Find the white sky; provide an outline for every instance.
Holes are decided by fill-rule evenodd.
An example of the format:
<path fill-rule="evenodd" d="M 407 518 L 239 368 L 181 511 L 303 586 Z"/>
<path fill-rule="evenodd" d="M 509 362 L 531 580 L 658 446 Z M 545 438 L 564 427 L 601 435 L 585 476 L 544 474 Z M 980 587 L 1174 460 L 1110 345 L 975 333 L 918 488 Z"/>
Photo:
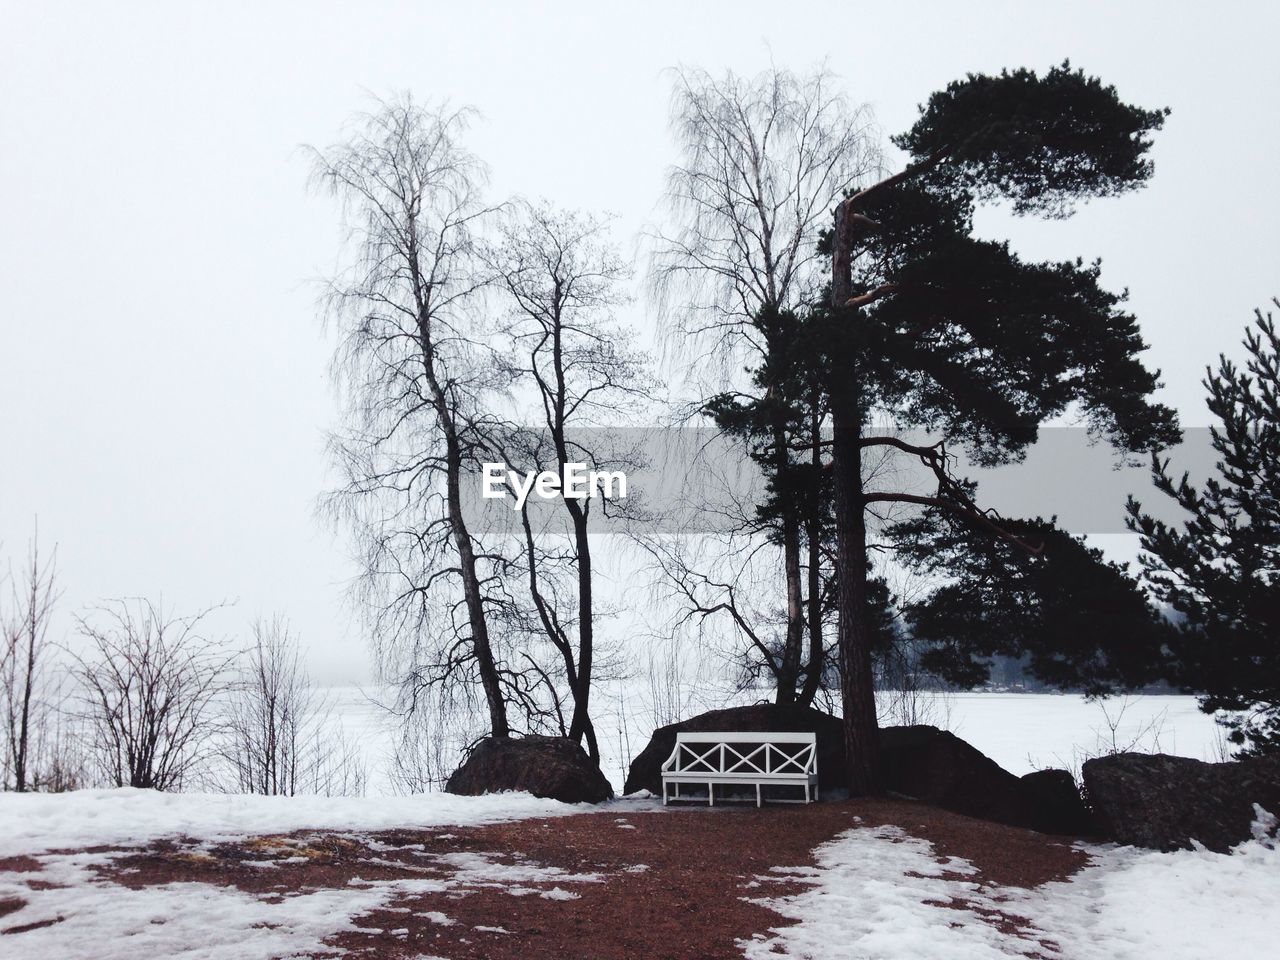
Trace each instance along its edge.
<path fill-rule="evenodd" d="M 825 56 L 855 99 L 872 103 L 886 132 L 903 130 L 926 95 L 969 70 L 1051 66 L 1065 58 L 1116 85 L 1127 100 L 1174 110 L 1155 147 L 1156 178 L 1142 194 L 1093 205 L 1067 223 L 981 221 L 990 233 L 1006 229 L 1028 257 L 1102 256 L 1107 285 L 1128 288 L 1172 402 L 1190 426 L 1207 423 L 1198 379 L 1219 350 L 1234 351 L 1253 309 L 1280 292 L 1277 150 L 1280 145 L 1280 6 L 1269 4 L 1112 3 L 682 4 L 473 4 L 27 3 L 4 0 L 0 12 L 0 535 L 7 555 L 19 555 L 38 515 L 42 542 L 59 544 L 65 629 L 72 611 L 103 597 L 160 593 L 181 611 L 225 599 L 238 602 L 218 623 L 230 633 L 259 613 L 284 612 L 310 642 L 315 671 L 330 681 L 362 678 L 365 648 L 344 611 L 345 544 L 313 520 L 313 501 L 328 481 L 322 440 L 336 413 L 326 374 L 329 346 L 316 319 L 314 278 L 328 272 L 337 251 L 336 211 L 328 200 L 308 195 L 301 143 L 327 144 L 368 95 L 405 89 L 475 105 L 485 114 L 470 143 L 494 168 L 493 197 L 520 193 L 620 215 L 618 238 L 626 243 L 653 215 L 669 160 L 666 68 L 679 63 L 752 73 L 772 61 L 802 70 Z"/>

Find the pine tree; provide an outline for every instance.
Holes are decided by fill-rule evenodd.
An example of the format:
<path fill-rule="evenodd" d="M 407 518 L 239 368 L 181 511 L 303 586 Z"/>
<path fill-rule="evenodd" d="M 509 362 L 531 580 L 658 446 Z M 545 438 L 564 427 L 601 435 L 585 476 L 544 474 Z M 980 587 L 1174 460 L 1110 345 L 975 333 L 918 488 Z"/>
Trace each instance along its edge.
<path fill-rule="evenodd" d="M 1166 112 L 1124 104 L 1114 89 L 1064 64 L 1041 76 L 1025 68 L 996 76 L 970 75 L 931 97 L 914 126 L 894 142 L 911 156 L 905 169 L 839 203 L 831 236 L 832 280 L 830 312 L 810 338 L 825 376 L 833 429 L 832 456 L 839 654 L 846 747 L 851 759 L 851 792 L 878 790 L 879 765 L 872 663 L 874 640 L 868 584 L 868 513 L 883 504 L 913 504 L 945 511 L 1034 551 L 1046 545 L 1022 541 L 998 516 L 977 506 L 968 487 L 950 474 L 947 444 L 965 445 L 981 464 L 1015 461 L 1034 440 L 1042 422 L 1073 412 L 1123 452 L 1155 451 L 1178 439 L 1173 411 L 1148 400 L 1159 379 L 1138 357 L 1145 348 L 1134 316 L 1123 309 L 1124 296 L 1103 289 L 1097 262 L 1027 263 L 1004 244 L 974 237 L 971 218 L 978 203 L 1005 200 L 1016 213 L 1063 218 L 1080 202 L 1140 188 L 1151 176 L 1150 135 L 1162 126 Z M 863 486 L 862 455 L 871 448 L 891 448 L 920 459 L 938 480 L 934 494 Z M 937 444 L 912 444 L 871 427 L 876 412 L 887 412 L 900 425 L 942 435 Z"/>
<path fill-rule="evenodd" d="M 1155 594 L 1182 619 L 1173 646 L 1176 662 L 1173 677 L 1188 689 L 1202 692 L 1201 706 L 1206 712 L 1231 711 L 1221 719 L 1243 755 L 1280 752 L 1280 341 L 1272 315 L 1257 311 L 1255 327 L 1247 331 L 1244 342 L 1247 358 L 1242 368 L 1224 356 L 1206 375 L 1207 405 L 1218 422 L 1210 431 L 1217 458 L 1216 475 L 1197 488 L 1185 473 L 1176 483 L 1168 473 L 1168 460 L 1154 460 L 1154 484 L 1191 515 L 1180 529 L 1143 514 L 1139 502 L 1129 500 L 1130 528 L 1142 536 L 1144 578 Z"/>

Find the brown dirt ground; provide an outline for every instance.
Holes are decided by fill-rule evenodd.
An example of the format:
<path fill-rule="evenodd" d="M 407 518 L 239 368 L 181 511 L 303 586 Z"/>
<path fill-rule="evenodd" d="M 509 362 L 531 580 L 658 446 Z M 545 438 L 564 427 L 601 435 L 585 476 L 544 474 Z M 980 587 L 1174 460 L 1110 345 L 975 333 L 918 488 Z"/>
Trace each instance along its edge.
<path fill-rule="evenodd" d="M 906 800 L 865 799 L 797 807 L 684 807 L 660 813 L 617 811 L 476 827 L 365 833 L 302 832 L 283 837 L 262 837 L 209 847 L 187 838 L 158 842 L 140 852 L 122 853 L 103 873 L 116 883 L 134 888 L 175 881 L 214 882 L 273 897 L 296 889 L 346 886 L 351 879 L 452 878 L 457 867 L 436 857 L 471 852 L 497 864 L 528 864 L 607 876 L 607 882 L 530 881 L 525 895 L 513 895 L 507 886 L 460 882 L 443 892 L 405 896 L 357 919 L 361 931 L 338 934 L 331 942 L 351 955 L 393 959 L 435 955 L 457 960 L 629 960 L 636 957 L 709 960 L 742 956 L 736 942 L 790 922 L 744 897 L 780 896 L 800 889 L 785 881 L 746 887 L 772 867 L 810 865 L 814 847 L 861 821 L 865 825 L 893 824 L 932 843 L 939 857 L 962 856 L 980 870 L 979 881 L 1001 886 L 1032 887 L 1068 876 L 1085 865 L 1088 857 L 1064 839 L 980 821 Z M 1017 915 L 987 912 L 987 920 L 1002 931 L 1035 934 Z M 0 863 L 0 870 L 28 872 L 39 865 L 26 857 Z M 0 902 L 0 935 L 20 933 L 4 926 L 4 915 L 19 905 Z M 578 895 L 572 899 L 551 899 L 541 895 L 556 886 Z M 442 924 L 421 913 L 444 914 L 454 922 Z M 274 869 L 253 865 L 275 860 Z M 956 900 L 946 906 L 973 906 Z"/>

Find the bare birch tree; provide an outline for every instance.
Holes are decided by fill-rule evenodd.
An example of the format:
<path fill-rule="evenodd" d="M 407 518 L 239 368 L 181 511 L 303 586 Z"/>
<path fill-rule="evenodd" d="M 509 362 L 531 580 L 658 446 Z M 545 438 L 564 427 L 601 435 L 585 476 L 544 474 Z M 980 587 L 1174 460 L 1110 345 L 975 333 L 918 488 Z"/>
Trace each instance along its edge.
<path fill-rule="evenodd" d="M 671 126 L 681 156 L 668 175 L 669 228 L 651 235 L 650 286 L 671 343 L 678 345 L 701 412 L 714 394 L 722 407 L 753 404 L 775 411 L 765 431 L 769 438 L 757 456 L 778 479 L 793 467 L 793 451 L 807 451 L 813 469 L 822 472 L 821 436 L 827 413 L 818 390 L 800 423 L 735 377 L 747 365 L 755 366 L 785 345 L 787 324 L 777 321 L 817 302 L 825 279 L 819 241 L 834 203 L 881 168 L 869 109 L 851 104 L 824 67 L 804 76 L 776 68 L 754 77 L 714 76 L 702 70 L 678 69 L 672 98 Z M 779 649 L 769 651 L 766 661 L 775 679 L 778 703 L 813 702 L 824 662 L 821 527 L 818 498 L 790 500 L 782 497 L 783 509 L 746 533 L 767 536 L 782 552 L 787 627 Z M 720 603 L 715 610 L 740 614 L 731 604 Z M 751 631 L 752 646 L 765 648 L 759 636 Z M 807 664 L 804 639 L 809 634 Z"/>
<path fill-rule="evenodd" d="M 514 382 L 533 393 L 535 443 L 528 449 L 536 467 L 561 473 L 568 464 L 585 464 L 591 469 L 614 466 L 603 461 L 615 455 L 606 441 L 593 445 L 581 431 L 582 427 L 625 424 L 633 410 L 644 405 L 655 390 L 646 356 L 634 349 L 633 336 L 616 322 L 612 311 L 626 300 L 623 286 L 632 273 L 608 239 L 608 221 L 585 213 L 555 210 L 546 204 L 521 202 L 510 205 L 488 256 L 508 310 Z M 585 746 L 593 762 L 600 756 L 589 707 L 596 653 L 595 625 L 599 610 L 594 596 L 590 531 L 593 500 L 565 496 L 561 500 L 572 529 L 566 547 L 534 535 L 527 507 L 522 514 L 529 592 L 540 626 L 557 653 L 573 706 L 566 735 Z M 567 592 L 550 583 L 560 566 L 568 567 L 574 585 Z"/>
<path fill-rule="evenodd" d="M 476 310 L 485 279 L 475 257 L 475 230 L 488 211 L 481 196 L 487 169 L 460 142 L 472 113 L 416 103 L 407 94 L 355 119 L 344 142 L 313 154 L 315 183 L 343 201 L 348 229 L 348 267 L 332 282 L 328 306 L 342 337 L 334 368 L 346 398 L 348 429 L 332 443 L 344 484 L 327 502 L 333 514 L 350 522 L 357 535 L 364 573 L 361 595 L 384 667 L 408 684 L 481 687 L 493 736 L 508 736 L 507 697 L 517 697 L 523 674 L 506 668 L 490 630 L 489 611 L 502 559 L 486 551 L 467 524 L 462 493 L 464 470 L 475 460 L 478 441 L 474 423 L 484 415 L 486 391 L 493 385 L 493 371 Z"/>
<path fill-rule="evenodd" d="M 835 77 L 823 67 L 804 77 L 777 67 L 751 78 L 727 72 L 718 79 L 703 69 L 676 69 L 671 104 L 671 127 L 681 159 L 669 169 L 666 196 L 670 226 L 651 233 L 650 288 L 671 336 L 699 342 L 698 361 L 710 355 L 730 362 L 764 347 L 754 336 L 752 321 L 763 309 L 794 310 L 819 299 L 825 266 L 818 245 L 836 199 L 880 169 L 877 139 L 868 107 L 854 105 L 835 86 Z"/>

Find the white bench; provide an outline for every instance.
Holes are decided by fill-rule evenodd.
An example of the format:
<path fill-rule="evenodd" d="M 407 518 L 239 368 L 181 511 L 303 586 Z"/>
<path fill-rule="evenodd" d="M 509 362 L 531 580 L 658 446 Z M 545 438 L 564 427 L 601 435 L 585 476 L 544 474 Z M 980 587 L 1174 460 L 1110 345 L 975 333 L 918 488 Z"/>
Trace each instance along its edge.
<path fill-rule="evenodd" d="M 767 785 L 788 785 L 804 788 L 804 798 L 784 802 L 811 802 L 816 799 L 818 780 L 815 732 L 683 732 L 678 734 L 674 750 L 662 766 L 663 804 L 668 804 L 668 784 L 673 788 L 673 799 L 680 799 L 680 784 L 706 785 L 709 795 L 709 804 L 714 806 L 714 785 L 755 784 L 757 805 L 761 805 L 761 787 Z"/>

